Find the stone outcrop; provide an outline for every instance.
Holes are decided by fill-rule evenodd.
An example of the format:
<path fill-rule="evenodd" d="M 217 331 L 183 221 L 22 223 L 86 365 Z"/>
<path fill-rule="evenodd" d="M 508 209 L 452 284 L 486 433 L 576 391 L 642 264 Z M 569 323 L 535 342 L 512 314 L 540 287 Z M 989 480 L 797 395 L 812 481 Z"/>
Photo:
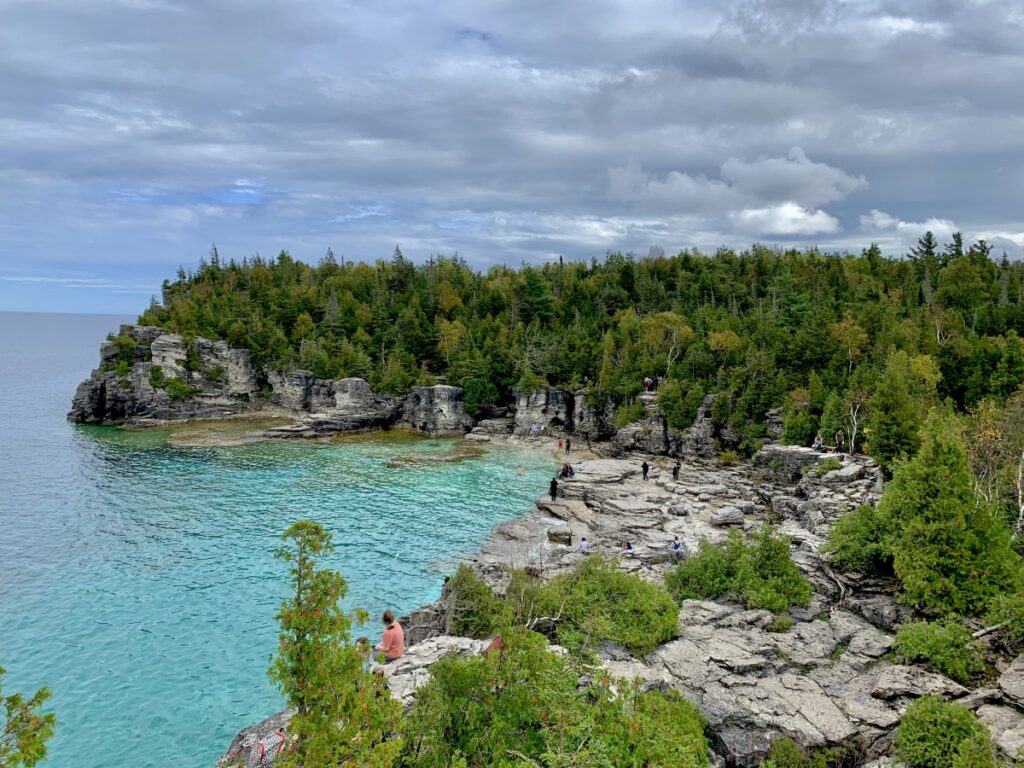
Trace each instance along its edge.
<path fill-rule="evenodd" d="M 108 341 L 101 344 L 100 367 L 78 386 L 68 417 L 71 421 L 96 424 L 122 423 L 140 425 L 199 419 L 227 418 L 256 410 L 268 404 L 261 394 L 261 379 L 251 362 L 248 351 L 230 348 L 226 343 L 203 339 L 187 342 L 182 336 L 151 327 L 123 325 L 120 330 L 120 343 Z"/>
<path fill-rule="evenodd" d="M 78 386 L 68 420 L 79 423 L 145 426 L 175 422 L 257 415 L 299 417 L 294 424 L 267 430 L 268 437 L 321 437 L 341 432 L 380 429 L 402 426 L 425 433 L 438 435 L 463 434 L 473 425 L 463 406 L 464 390 L 449 386 L 415 387 L 405 399 L 374 394 L 365 380 L 354 378 L 335 380 L 317 378 L 312 372 L 300 370 L 281 371 L 257 369 L 246 350 L 233 349 L 224 342 L 198 338 L 192 341 L 155 327 L 122 325 L 117 340 L 101 344 L 100 367 Z"/>
<path fill-rule="evenodd" d="M 472 419 L 464 411 L 464 391 L 457 387 L 441 385 L 427 387 L 413 387 L 412 393 L 405 398 L 401 420 L 406 425 L 418 431 L 430 434 L 443 435 L 465 434 L 472 426 Z"/>
<path fill-rule="evenodd" d="M 515 392 L 514 432 L 518 435 L 547 434 L 556 434 L 573 431 L 574 395 L 568 392 L 552 388 L 527 392 Z"/>

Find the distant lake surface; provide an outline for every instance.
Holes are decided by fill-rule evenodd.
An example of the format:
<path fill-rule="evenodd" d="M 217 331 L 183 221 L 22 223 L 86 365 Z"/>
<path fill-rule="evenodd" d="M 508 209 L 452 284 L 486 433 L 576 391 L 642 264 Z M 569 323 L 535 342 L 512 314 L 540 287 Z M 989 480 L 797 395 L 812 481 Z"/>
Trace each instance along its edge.
<path fill-rule="evenodd" d="M 283 703 L 265 675 L 278 636 L 274 616 L 287 588 L 287 566 L 271 557 L 283 530 L 296 519 L 310 517 L 331 530 L 337 550 L 327 563 L 345 574 L 351 590 L 345 606 L 403 613 L 438 597 L 444 575 L 482 544 L 493 525 L 522 513 L 544 491 L 554 463 L 551 455 L 503 445 L 489 446 L 480 457 L 454 463 L 427 463 L 388 468 L 384 462 L 402 455 L 450 452 L 463 442 L 389 433 L 325 443 L 276 442 L 210 448 L 217 438 L 253 432 L 252 424 L 139 432 L 69 425 L 64 419 L 76 386 L 98 362 L 98 344 L 128 318 L 115 316 L 0 313 L 0 665 L 8 669 L 3 690 L 29 692 L 48 684 L 59 723 L 45 768 L 155 768 L 169 764 L 210 768 L 239 729 L 276 712 Z M 374 636 L 380 629 L 374 622 L 363 631 Z"/>

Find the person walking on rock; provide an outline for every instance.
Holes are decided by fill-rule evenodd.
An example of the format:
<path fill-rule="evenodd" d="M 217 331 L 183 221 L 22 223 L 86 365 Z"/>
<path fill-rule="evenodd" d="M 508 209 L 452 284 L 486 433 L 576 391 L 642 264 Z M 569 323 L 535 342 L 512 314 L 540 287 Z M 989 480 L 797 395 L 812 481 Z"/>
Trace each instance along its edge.
<path fill-rule="evenodd" d="M 672 470 L 672 476 L 674 481 L 679 481 L 679 475 L 681 467 L 681 463 L 677 460 L 674 464 Z"/>
<path fill-rule="evenodd" d="M 557 479 L 553 477 L 550 482 L 549 491 L 552 502 L 557 499 L 558 488 L 558 484 Z"/>
<path fill-rule="evenodd" d="M 648 480 L 649 466 L 645 459 L 641 466 L 642 472 L 642 476 L 644 481 Z"/>

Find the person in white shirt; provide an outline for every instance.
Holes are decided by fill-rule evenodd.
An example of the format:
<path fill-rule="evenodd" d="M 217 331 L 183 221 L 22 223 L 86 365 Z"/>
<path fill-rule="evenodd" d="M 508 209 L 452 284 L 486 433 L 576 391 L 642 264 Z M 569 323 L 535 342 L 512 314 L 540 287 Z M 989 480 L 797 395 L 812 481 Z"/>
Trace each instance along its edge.
<path fill-rule="evenodd" d="M 590 546 L 588 539 L 586 537 L 582 537 L 579 544 L 579 550 L 581 554 L 588 554 Z"/>

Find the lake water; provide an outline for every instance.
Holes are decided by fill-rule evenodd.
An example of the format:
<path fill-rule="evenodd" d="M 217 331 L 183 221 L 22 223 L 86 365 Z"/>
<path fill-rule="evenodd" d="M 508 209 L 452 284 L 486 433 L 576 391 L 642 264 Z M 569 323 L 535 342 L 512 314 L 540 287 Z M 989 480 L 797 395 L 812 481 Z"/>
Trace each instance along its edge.
<path fill-rule="evenodd" d="M 387 468 L 383 463 L 400 455 L 447 452 L 461 447 L 462 440 L 423 439 L 394 432 L 331 443 L 279 442 L 220 447 L 182 446 L 169 431 L 124 432 L 116 429 L 74 427 L 64 420 L 76 385 L 98 363 L 98 343 L 126 317 L 0 313 L 0 665 L 7 668 L 4 692 L 27 692 L 48 684 L 59 723 L 45 768 L 141 768 L 174 765 L 209 768 L 240 728 L 278 711 L 282 702 L 265 675 L 277 635 L 274 615 L 287 589 L 287 566 L 271 556 L 288 524 L 304 516 L 319 521 L 333 534 L 337 551 L 326 563 L 344 573 L 350 585 L 347 607 L 364 607 L 376 616 L 388 606 L 400 614 L 438 597 L 443 578 L 458 560 L 480 547 L 494 523 L 519 515 L 543 492 L 555 461 L 549 454 L 506 446 L 488 447 L 482 456 L 455 463 Z M 376 621 L 364 630 L 370 636 L 380 631 Z"/>

